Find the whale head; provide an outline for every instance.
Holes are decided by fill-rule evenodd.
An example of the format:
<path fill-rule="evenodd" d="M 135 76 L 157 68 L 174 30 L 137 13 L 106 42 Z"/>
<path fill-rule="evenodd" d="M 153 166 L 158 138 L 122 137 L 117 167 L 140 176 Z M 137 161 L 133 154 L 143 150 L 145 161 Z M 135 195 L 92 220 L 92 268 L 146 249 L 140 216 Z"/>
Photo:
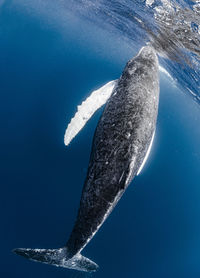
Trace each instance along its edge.
<path fill-rule="evenodd" d="M 134 79 L 140 79 L 141 81 L 149 76 L 152 80 L 157 78 L 159 65 L 158 60 L 158 58 L 155 49 L 149 45 L 142 47 L 139 52 L 136 56 L 129 60 L 126 66 L 122 75 L 122 78 L 132 78 L 134 75 Z"/>
<path fill-rule="evenodd" d="M 142 47 L 136 56 L 134 57 L 128 62 L 129 64 L 137 62 L 142 64 L 143 65 L 150 66 L 154 66 L 152 65 L 158 66 L 158 58 L 155 50 L 152 46 L 148 45 L 143 47 Z"/>
<path fill-rule="evenodd" d="M 149 45 L 145 45 L 147 46 L 142 47 L 135 58 L 139 56 L 140 57 L 144 59 L 156 59 L 157 57 L 155 49 L 151 46 Z"/>

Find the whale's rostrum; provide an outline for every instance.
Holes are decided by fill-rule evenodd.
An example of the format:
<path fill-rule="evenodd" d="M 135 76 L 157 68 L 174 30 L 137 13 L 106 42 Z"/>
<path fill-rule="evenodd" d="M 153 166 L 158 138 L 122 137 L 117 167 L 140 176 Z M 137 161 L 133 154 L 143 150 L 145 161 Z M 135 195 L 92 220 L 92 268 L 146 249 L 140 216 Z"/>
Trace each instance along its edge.
<path fill-rule="evenodd" d="M 59 249 L 29 249 L 19 248 L 14 250 L 16 253 L 32 260 L 68 268 L 91 272 L 97 270 L 98 265 L 87 258 L 82 256 L 81 252 L 101 226 L 113 209 L 132 180 L 138 173 L 142 167 L 148 155 L 155 131 L 158 107 L 159 92 L 158 60 L 154 49 L 149 46 L 145 46 L 139 52 L 137 56 L 128 61 L 121 76 L 118 81 L 113 84 L 113 88 L 111 95 L 108 99 L 101 117 L 98 123 L 93 140 L 92 148 L 88 170 L 82 193 L 78 215 L 70 236 L 65 246 Z"/>

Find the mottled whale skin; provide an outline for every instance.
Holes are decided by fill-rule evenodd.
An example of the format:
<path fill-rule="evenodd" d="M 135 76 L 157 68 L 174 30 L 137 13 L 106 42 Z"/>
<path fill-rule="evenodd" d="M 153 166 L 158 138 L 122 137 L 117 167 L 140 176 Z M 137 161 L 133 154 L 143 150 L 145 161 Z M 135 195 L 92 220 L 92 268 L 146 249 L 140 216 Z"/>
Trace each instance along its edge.
<path fill-rule="evenodd" d="M 85 271 L 95 271 L 98 267 L 95 263 L 79 254 L 98 230 L 113 209 L 140 168 L 150 145 L 155 129 L 158 109 L 159 93 L 159 82 L 158 61 L 157 56 L 153 48 L 149 46 L 145 46 L 140 51 L 137 56 L 130 60 L 127 64 L 105 107 L 97 126 L 93 140 L 92 150 L 87 175 L 83 189 L 77 218 L 73 230 L 64 248 L 56 249 L 16 249 L 15 252 L 30 259 L 69 268 Z"/>
<path fill-rule="evenodd" d="M 73 230 L 67 245 L 71 253 L 75 254 L 81 250 L 98 229 L 117 203 L 131 181 L 137 173 L 147 151 L 155 129 L 157 115 L 159 94 L 158 62 L 156 54 L 152 48 L 148 47 L 144 47 L 137 56 L 128 62 L 106 106 L 97 126 L 93 141 L 92 149 L 87 176 L 85 182 L 83 189 L 78 216 Z"/>

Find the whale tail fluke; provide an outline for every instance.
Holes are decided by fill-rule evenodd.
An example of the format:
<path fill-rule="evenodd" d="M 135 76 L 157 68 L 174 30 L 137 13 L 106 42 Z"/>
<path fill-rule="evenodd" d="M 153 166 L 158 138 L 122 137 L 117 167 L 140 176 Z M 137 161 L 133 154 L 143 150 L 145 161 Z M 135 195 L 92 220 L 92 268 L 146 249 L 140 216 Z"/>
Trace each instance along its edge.
<path fill-rule="evenodd" d="M 98 269 L 98 265 L 89 259 L 83 256 L 79 253 L 73 256 L 72 258 L 68 259 L 67 253 L 67 249 L 65 246 L 64 248 L 56 249 L 32 249 L 18 248 L 13 250 L 15 253 L 31 260 L 48 264 L 53 265 L 58 267 L 62 267 L 81 271 L 89 272 L 93 272 L 97 270 Z"/>

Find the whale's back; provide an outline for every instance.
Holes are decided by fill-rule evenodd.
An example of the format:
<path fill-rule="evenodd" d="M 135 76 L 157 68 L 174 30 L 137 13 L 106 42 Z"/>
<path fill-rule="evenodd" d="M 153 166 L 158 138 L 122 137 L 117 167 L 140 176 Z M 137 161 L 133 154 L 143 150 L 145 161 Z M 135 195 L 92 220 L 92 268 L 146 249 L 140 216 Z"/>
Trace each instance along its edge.
<path fill-rule="evenodd" d="M 94 137 L 88 171 L 83 190 L 81 200 L 78 216 L 72 233 L 67 245 L 69 249 L 75 252 L 82 249 L 96 232 L 110 213 L 130 182 L 137 173 L 142 163 L 154 133 L 157 115 L 159 92 L 158 65 L 157 57 L 154 51 L 149 47 L 144 47 L 137 56 L 128 62 L 112 94 L 107 103 L 97 126 Z"/>

